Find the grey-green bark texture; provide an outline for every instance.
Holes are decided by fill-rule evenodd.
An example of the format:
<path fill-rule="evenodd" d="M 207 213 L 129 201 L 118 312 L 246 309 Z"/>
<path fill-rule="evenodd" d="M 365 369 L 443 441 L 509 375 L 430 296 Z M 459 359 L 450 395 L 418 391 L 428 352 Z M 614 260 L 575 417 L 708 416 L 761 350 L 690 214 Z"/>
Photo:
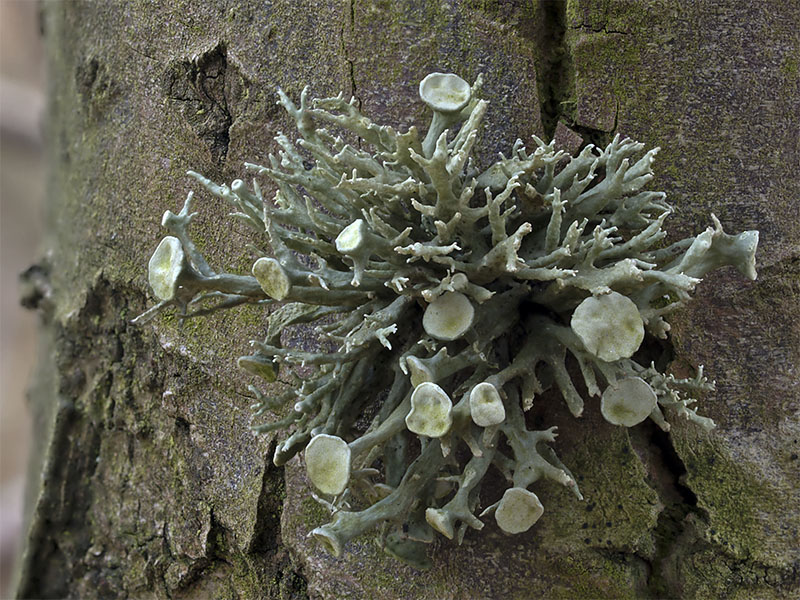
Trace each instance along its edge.
<path fill-rule="evenodd" d="M 654 0 L 545 2 L 333 0 L 118 2 L 50 2 L 43 6 L 50 70 L 49 252 L 27 275 L 27 303 L 40 309 L 44 323 L 39 374 L 31 393 L 37 444 L 30 478 L 28 539 L 19 574 L 18 596 L 36 598 L 633 598 L 785 598 L 800 595 L 800 447 L 798 360 L 800 345 L 800 5 L 795 0 L 687 2 Z M 718 388 L 703 399 L 703 411 L 719 424 L 709 435 L 690 423 L 678 423 L 668 435 L 646 425 L 627 430 L 603 422 L 595 401 L 577 421 L 556 401 L 546 423 L 559 425 L 558 455 L 580 479 L 583 503 L 553 483 L 536 487 L 548 512 L 530 532 L 504 537 L 492 522 L 481 532 L 470 531 L 461 547 L 441 539 L 432 549 L 434 569 L 422 574 L 383 555 L 371 537 L 356 540 L 340 560 L 328 555 L 304 535 L 329 517 L 309 496 L 309 486 L 297 457 L 284 470 L 271 466 L 271 438 L 250 433 L 246 377 L 234 367 L 249 338 L 262 335 L 263 315 L 252 306 L 185 324 L 164 317 L 138 329 L 128 321 L 153 302 L 146 285 L 146 262 L 161 236 L 160 214 L 179 208 L 192 183 L 184 174 L 190 167 L 220 182 L 244 176 L 243 161 L 265 162 L 277 131 L 293 131 L 273 100 L 277 85 L 295 98 L 307 82 L 315 95 L 354 94 L 366 114 L 402 129 L 427 120 L 415 86 L 428 71 L 454 71 L 469 81 L 485 73 L 484 95 L 491 103 L 483 136 L 484 158 L 509 148 L 515 137 L 552 136 L 573 151 L 584 141 L 604 143 L 616 132 L 663 148 L 656 161 L 657 185 L 678 210 L 670 220 L 676 239 L 702 231 L 714 211 L 729 231 L 760 229 L 759 279 L 749 283 L 730 268 L 708 275 L 692 305 L 673 319 L 674 356 L 686 372 L 703 363 Z M 201 212 L 195 230 L 201 249 L 219 266 L 245 274 L 250 259 L 239 254 L 244 231 L 225 220 L 225 208 L 199 192 Z"/>

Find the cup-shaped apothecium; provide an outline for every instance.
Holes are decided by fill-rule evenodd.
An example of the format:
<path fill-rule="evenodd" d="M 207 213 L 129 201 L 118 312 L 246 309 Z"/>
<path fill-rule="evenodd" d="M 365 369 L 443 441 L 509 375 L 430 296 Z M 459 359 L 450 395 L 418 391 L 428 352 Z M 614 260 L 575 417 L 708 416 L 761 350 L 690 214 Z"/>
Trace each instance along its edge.
<path fill-rule="evenodd" d="M 291 289 L 291 282 L 287 273 L 276 259 L 268 257 L 261 257 L 253 264 L 252 273 L 265 293 L 270 297 L 278 301 L 284 300 L 288 295 Z"/>
<path fill-rule="evenodd" d="M 466 81 L 454 74 L 436 72 L 428 75 L 420 82 L 419 91 L 420 98 L 433 110 L 448 113 L 460 111 L 467 105 L 471 97 L 471 87 Z"/>
<path fill-rule="evenodd" d="M 528 530 L 542 516 L 544 509 L 536 494 L 520 487 L 513 487 L 506 490 L 496 509 L 495 518 L 498 525 L 503 531 L 512 534 L 521 533 Z"/>
<path fill-rule="evenodd" d="M 148 266 L 148 275 L 149 283 L 156 297 L 163 301 L 168 301 L 174 299 L 178 285 L 178 280 L 186 265 L 185 253 L 178 238 L 171 236 L 166 236 L 161 241 L 150 259 Z"/>
<path fill-rule="evenodd" d="M 433 337 L 440 340 L 449 341 L 459 338 L 471 327 L 474 317 L 474 308 L 468 298 L 460 292 L 446 292 L 429 304 L 423 315 L 423 327 L 426 332 Z"/>
<path fill-rule="evenodd" d="M 587 350 L 602 360 L 610 362 L 631 357 L 639 347 L 644 337 L 644 327 L 642 318 L 636 305 L 631 299 L 617 292 L 613 291 L 607 294 L 588 297 L 577 306 L 571 319 L 571 327 L 583 343 Z"/>
<path fill-rule="evenodd" d="M 335 241 L 336 249 L 341 253 L 347 255 L 355 254 L 363 250 L 366 240 L 366 224 L 363 219 L 357 219 L 340 232 Z"/>
<path fill-rule="evenodd" d="M 424 382 L 417 386 L 411 396 L 411 409 L 405 419 L 406 424 L 409 430 L 416 434 L 434 438 L 442 437 L 450 430 L 452 423 L 452 400 L 440 386 L 430 382 Z"/>
<path fill-rule="evenodd" d="M 341 254 L 350 258 L 353 262 L 353 276 L 352 285 L 358 287 L 371 254 L 379 248 L 388 244 L 384 239 L 370 232 L 365 221 L 361 219 L 357 219 L 344 228 L 335 239 L 336 250 Z"/>
<path fill-rule="evenodd" d="M 454 526 L 452 517 L 450 512 L 439 508 L 428 507 L 425 513 L 426 522 L 437 531 L 449 539 L 453 539 L 454 535 Z"/>
<path fill-rule="evenodd" d="M 502 400 L 498 391 L 495 386 L 488 382 L 483 382 L 476 385 L 471 391 L 469 400 L 470 412 L 473 422 L 477 425 L 484 427 L 501 424 L 505 419 L 505 411 Z"/>
<path fill-rule="evenodd" d="M 471 87 L 466 81 L 454 74 L 442 73 L 431 73 L 420 82 L 419 91 L 420 98 L 434 111 L 433 117 L 424 141 L 422 145 L 424 156 L 430 157 L 437 140 L 444 131 L 458 120 L 459 113 L 469 104 L 472 94 Z"/>
<path fill-rule="evenodd" d="M 409 356 L 406 360 L 406 368 L 409 373 L 411 384 L 416 387 L 422 383 L 434 380 L 430 369 L 417 357 L 413 356 Z"/>
<path fill-rule="evenodd" d="M 273 360 L 261 354 L 257 354 L 238 357 L 237 366 L 242 369 L 250 373 L 260 377 L 268 382 L 272 382 L 276 380 L 278 367 Z"/>
<path fill-rule="evenodd" d="M 652 412 L 656 408 L 657 402 L 656 394 L 650 385 L 639 377 L 629 377 L 610 384 L 603 393 L 601 399 L 601 412 L 605 419 L 612 424 L 632 427 L 644 421 Z"/>
<path fill-rule="evenodd" d="M 317 434 L 308 444 L 305 450 L 305 457 L 307 473 L 315 487 L 325 494 L 338 495 L 344 491 L 349 481 L 351 467 L 350 462 L 351 452 L 347 443 L 339 437 L 326 434 Z"/>

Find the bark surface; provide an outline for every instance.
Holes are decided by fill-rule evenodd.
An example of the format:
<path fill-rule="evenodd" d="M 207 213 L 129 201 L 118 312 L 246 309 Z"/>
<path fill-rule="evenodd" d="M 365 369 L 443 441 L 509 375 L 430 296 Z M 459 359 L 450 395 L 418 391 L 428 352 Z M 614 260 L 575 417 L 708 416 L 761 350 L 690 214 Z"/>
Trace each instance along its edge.
<path fill-rule="evenodd" d="M 784 598 L 800 593 L 800 447 L 800 179 L 800 6 L 795 1 L 686 3 L 653 0 L 544 2 L 329 0 L 242 0 L 226 2 L 54 2 L 43 5 L 50 69 L 49 254 L 27 274 L 26 302 L 39 308 L 44 323 L 39 374 L 31 393 L 37 441 L 30 479 L 28 540 L 19 575 L 20 598 L 518 598 L 673 597 Z M 315 96 L 354 94 L 366 114 L 401 129 L 426 123 L 424 106 L 416 97 L 416 83 L 429 71 L 453 71 L 470 81 L 484 72 L 484 95 L 491 103 L 483 138 L 484 158 L 536 133 L 573 150 L 586 140 L 604 145 L 616 132 L 659 147 L 656 186 L 678 210 L 670 220 L 675 239 L 703 231 L 713 211 L 729 231 L 760 229 L 759 280 L 748 283 L 730 268 L 707 276 L 693 304 L 672 320 L 675 358 L 688 371 L 703 363 L 718 388 L 703 399 L 703 412 L 719 424 L 711 434 L 679 422 L 668 436 L 645 424 L 628 431 L 603 422 L 596 401 L 579 421 L 558 406 L 548 424 L 559 424 L 558 454 L 579 478 L 585 502 L 546 482 L 537 491 L 548 511 L 530 533 L 507 538 L 491 523 L 458 546 L 440 541 L 433 548 L 434 569 L 423 574 L 385 557 L 370 536 L 355 541 L 344 559 L 333 559 L 304 536 L 329 516 L 313 501 L 298 458 L 281 470 L 271 465 L 271 437 L 251 434 L 245 378 L 234 363 L 264 327 L 261 312 L 250 307 L 179 325 L 167 317 L 137 329 L 128 322 L 153 302 L 147 289 L 146 262 L 161 237 L 160 214 L 179 209 L 191 184 L 184 174 L 189 168 L 226 183 L 244 175 L 243 161 L 264 162 L 279 131 L 294 131 L 273 100 L 278 85 L 295 99 L 306 82 Z M 250 257 L 239 255 L 244 232 L 225 219 L 226 209 L 199 192 L 198 242 L 216 266 L 245 273 Z"/>

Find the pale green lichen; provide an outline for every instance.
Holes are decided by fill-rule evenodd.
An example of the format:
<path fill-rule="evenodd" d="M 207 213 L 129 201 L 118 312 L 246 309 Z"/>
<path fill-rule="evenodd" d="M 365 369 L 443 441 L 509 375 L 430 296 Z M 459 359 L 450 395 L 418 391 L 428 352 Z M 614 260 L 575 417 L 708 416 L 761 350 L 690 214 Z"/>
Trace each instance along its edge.
<path fill-rule="evenodd" d="M 470 394 L 469 402 L 470 404 L 470 412 L 473 422 L 477 425 L 483 427 L 487 427 L 501 424 L 505 419 L 505 411 L 501 396 L 495 387 L 491 384 L 487 382 L 483 382 L 474 386 Z"/>
<path fill-rule="evenodd" d="M 179 240 L 171 235 L 163 238 L 151 257 L 148 266 L 149 283 L 155 296 L 163 301 L 169 301 L 174 298 L 178 285 L 178 280 L 184 268 L 184 252 Z"/>
<path fill-rule="evenodd" d="M 695 413 L 691 394 L 711 387 L 700 370 L 694 379 L 677 379 L 658 370 L 640 349 L 646 335 L 665 338 L 670 327 L 663 317 L 683 304 L 708 270 L 730 264 L 754 279 L 757 231 L 728 236 L 712 214 L 713 225 L 695 238 L 664 245 L 663 223 L 671 211 L 663 193 L 642 190 L 651 179 L 656 148 L 643 154 L 643 145 L 617 136 L 604 150 L 588 145 L 573 159 L 535 137 L 532 153 L 517 139 L 510 154 L 482 170 L 471 157 L 488 104 L 477 96 L 481 80 L 471 87 L 455 75 L 435 73 L 423 79 L 419 93 L 434 113 L 424 141 L 414 126 L 405 133 L 372 122 L 342 96 L 309 102 L 304 90 L 298 107 L 281 91 L 280 102 L 296 123 L 301 137 L 295 144 L 282 134 L 276 138 L 281 150 L 268 166 L 246 165 L 257 175 L 269 177 L 278 188 L 273 200 L 264 197 L 256 180 L 251 189 L 240 180 L 222 187 L 190 171 L 206 190 L 229 203 L 254 233 L 252 277 L 214 272 L 186 234 L 193 215 L 191 193 L 179 215 L 166 211 L 162 222 L 171 234 L 159 246 L 150 264 L 151 285 L 161 302 L 136 320 L 140 322 L 173 305 L 184 319 L 245 303 L 282 303 L 270 313 L 266 339 L 253 341 L 254 354 L 239 358 L 239 366 L 269 382 L 280 379 L 289 389 L 272 398 L 251 385 L 257 417 L 289 410 L 286 418 L 254 426 L 255 431 L 290 430 L 274 452 L 276 466 L 304 451 L 309 478 L 334 518 L 311 533 L 337 556 L 351 538 L 381 525 L 386 551 L 415 565 L 428 565 L 424 550 L 437 533 L 461 541 L 468 526 L 479 530 L 487 513 L 509 534 L 529 530 L 545 511 L 530 485 L 543 478 L 554 480 L 581 496 L 574 478 L 548 445 L 556 440 L 555 429 L 529 430 L 524 416 L 544 390 L 557 388 L 574 417 L 582 414 L 585 399 L 572 380 L 578 375 L 588 396 L 600 396 L 601 413 L 611 423 L 630 427 L 649 417 L 664 430 L 679 415 L 710 429 L 714 422 Z M 485 473 L 495 468 L 511 483 L 503 495 L 477 516 Z M 316 351 L 287 346 L 284 331 L 313 323 L 320 340 Z M 578 363 L 576 374 L 567 369 L 568 354 Z"/>
<path fill-rule="evenodd" d="M 452 401 L 445 391 L 435 383 L 424 382 L 417 385 L 411 395 L 411 407 L 405 419 L 408 430 L 418 435 L 434 438 L 440 438 L 448 433 L 452 425 Z"/>
<path fill-rule="evenodd" d="M 507 533 L 515 534 L 527 531 L 542 516 L 544 509 L 537 496 L 525 488 L 513 487 L 506 490 L 496 509 L 495 517 L 499 527 Z"/>
<path fill-rule="evenodd" d="M 601 412 L 604 418 L 612 424 L 632 427 L 644 421 L 656 409 L 658 397 L 652 387 L 640 377 L 629 377 L 617 381 L 609 385 L 602 394 L 601 401 Z"/>
<path fill-rule="evenodd" d="M 346 488 L 350 477 L 351 461 L 351 450 L 347 443 L 339 437 L 325 434 L 320 434 L 311 439 L 305 451 L 306 466 L 309 478 L 319 491 L 325 494 L 334 495 L 341 494 Z"/>

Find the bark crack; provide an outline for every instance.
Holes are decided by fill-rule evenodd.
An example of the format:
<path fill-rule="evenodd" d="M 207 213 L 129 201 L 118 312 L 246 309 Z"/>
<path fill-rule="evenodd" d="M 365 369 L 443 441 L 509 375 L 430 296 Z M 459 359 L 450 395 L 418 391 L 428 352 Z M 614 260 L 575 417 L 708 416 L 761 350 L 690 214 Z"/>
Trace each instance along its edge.
<path fill-rule="evenodd" d="M 351 96 L 357 99 L 357 107 L 360 111 L 362 107 L 362 102 L 357 93 L 357 87 L 355 79 L 355 63 L 350 54 L 350 50 L 348 41 L 352 41 L 355 30 L 355 0 L 349 0 L 347 7 L 347 16 L 343 19 L 340 33 L 342 54 L 347 64 L 348 71 L 347 73 L 351 90 Z"/>
<path fill-rule="evenodd" d="M 694 522 L 708 523 L 708 513 L 698 506 L 697 495 L 683 482 L 687 471 L 684 463 L 676 451 L 668 433 L 664 432 L 651 422 L 645 422 L 629 430 L 631 443 L 648 472 L 647 483 L 658 495 L 663 507 L 658 516 L 654 533 L 656 549 L 652 558 L 642 557 L 649 566 L 647 578 L 642 586 L 648 598 L 677 597 L 681 595 L 674 572 L 674 565 L 678 551 L 688 536 L 694 537 Z"/>
<path fill-rule="evenodd" d="M 618 125 L 620 104 L 618 98 L 615 103 L 614 116 L 614 121 L 610 131 L 591 127 L 578 123 L 576 119 L 572 118 L 567 120 L 571 129 L 583 137 L 584 141 L 584 145 L 591 143 L 600 148 L 606 147 L 612 140 L 617 130 Z"/>
<path fill-rule="evenodd" d="M 593 27 L 585 23 L 582 23 L 579 25 L 569 27 L 570 30 L 574 30 L 583 32 L 600 33 L 612 35 L 612 34 L 625 35 L 630 35 L 630 33 L 622 30 L 609 29 L 606 23 L 600 26 L 595 26 Z"/>
<path fill-rule="evenodd" d="M 572 31 L 585 31 L 589 28 L 583 24 L 576 26 L 568 26 L 567 0 L 539 0 L 537 7 L 537 20 L 533 28 L 532 35 L 537 74 L 537 92 L 539 97 L 541 118 L 545 139 L 551 139 L 555 136 L 559 123 L 576 133 L 583 139 L 582 147 L 591 144 L 601 148 L 608 145 L 616 132 L 619 112 L 619 102 L 616 103 L 613 127 L 608 131 L 587 126 L 578 122 L 576 115 L 577 105 Z M 624 34 L 625 32 L 608 29 L 605 23 L 597 32 L 612 34 Z"/>
<path fill-rule="evenodd" d="M 546 139 L 553 138 L 558 123 L 565 111 L 565 106 L 568 101 L 574 87 L 573 76 L 573 60 L 569 45 L 566 42 L 566 12 L 567 4 L 566 0 L 551 1 L 539 0 L 537 8 L 538 17 L 533 33 L 534 48 L 537 71 L 537 90 L 539 98 L 541 119 Z"/>
<path fill-rule="evenodd" d="M 87 292 L 84 306 L 63 323 L 51 321 L 53 350 L 52 356 L 58 404 L 52 417 L 53 428 L 48 437 L 43 475 L 27 543 L 28 549 L 21 566 L 17 592 L 20 597 L 61 597 L 81 578 L 92 580 L 96 573 L 92 561 L 102 554 L 101 543 L 94 539 L 94 531 L 85 522 L 93 516 L 92 510 L 102 486 L 95 480 L 102 463 L 103 441 L 118 430 L 116 419 L 116 395 L 132 386 L 133 378 L 132 363 L 142 342 L 120 314 L 127 309 L 131 295 L 128 289 L 116 287 L 101 275 Z M 28 277 L 36 287 L 29 304 L 44 310 L 43 303 L 50 297 L 46 268 L 29 270 Z M 106 577 L 98 589 L 101 595 L 117 583 L 112 577 Z M 129 452 L 127 443 L 122 450 Z"/>
<path fill-rule="evenodd" d="M 165 75 L 163 89 L 168 99 L 178 103 L 184 117 L 198 137 L 203 140 L 208 147 L 215 162 L 220 165 L 225 161 L 230 141 L 230 131 L 233 121 L 229 106 L 227 83 L 229 78 L 226 46 L 222 43 L 190 60 L 181 61 L 170 66 Z"/>

